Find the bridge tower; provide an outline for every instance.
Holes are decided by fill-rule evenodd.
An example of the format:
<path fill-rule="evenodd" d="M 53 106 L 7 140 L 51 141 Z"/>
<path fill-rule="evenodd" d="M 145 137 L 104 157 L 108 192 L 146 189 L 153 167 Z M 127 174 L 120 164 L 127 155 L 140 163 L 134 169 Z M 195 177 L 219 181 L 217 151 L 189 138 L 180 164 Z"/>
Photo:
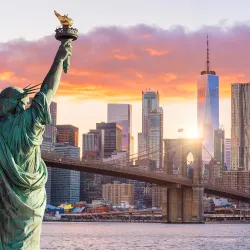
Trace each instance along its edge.
<path fill-rule="evenodd" d="M 169 175 L 178 175 L 179 178 L 188 178 L 187 173 L 187 157 L 189 153 L 192 153 L 194 159 L 191 177 L 193 181 L 192 186 L 183 186 L 179 184 L 174 184 L 163 187 L 163 195 L 162 204 L 163 220 L 170 223 L 201 223 L 204 221 L 203 214 L 203 202 L 204 186 L 203 186 L 202 143 L 202 139 L 190 139 L 183 138 L 179 139 L 164 139 L 164 172 Z"/>

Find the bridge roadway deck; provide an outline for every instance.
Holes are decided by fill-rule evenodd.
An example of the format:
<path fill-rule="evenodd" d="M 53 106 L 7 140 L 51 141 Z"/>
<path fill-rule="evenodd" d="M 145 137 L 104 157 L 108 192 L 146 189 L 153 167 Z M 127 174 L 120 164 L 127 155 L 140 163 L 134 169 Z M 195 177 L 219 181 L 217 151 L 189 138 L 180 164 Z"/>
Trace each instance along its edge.
<path fill-rule="evenodd" d="M 99 162 L 84 162 L 79 160 L 56 157 L 52 154 L 42 153 L 42 157 L 48 167 L 66 169 L 98 174 L 111 176 L 130 179 L 156 184 L 161 186 L 165 186 L 169 184 L 177 184 L 188 187 L 192 187 L 193 185 L 192 181 L 189 179 L 180 178 L 176 176 L 167 175 L 162 173 L 158 173 L 142 170 L 128 166 L 124 167 L 125 166 L 120 167 L 115 164 Z M 211 184 L 204 184 L 204 192 L 212 195 L 239 200 L 245 202 L 250 203 L 250 194 L 239 191 L 238 190 L 221 188 Z"/>
<path fill-rule="evenodd" d="M 59 158 L 60 160 L 49 157 L 45 154 L 42 154 L 42 157 L 48 167 L 53 167 L 57 168 L 68 169 L 85 172 L 98 174 L 117 177 L 131 179 L 160 185 L 173 184 L 180 184 L 184 186 L 192 186 L 192 181 L 188 179 L 182 179 L 175 176 L 166 175 L 162 173 L 158 173 L 142 170 L 128 166 L 129 167 L 120 167 L 115 164 L 111 164 L 99 162 L 93 162 L 89 163 L 73 159 L 71 160 L 66 160 Z"/>

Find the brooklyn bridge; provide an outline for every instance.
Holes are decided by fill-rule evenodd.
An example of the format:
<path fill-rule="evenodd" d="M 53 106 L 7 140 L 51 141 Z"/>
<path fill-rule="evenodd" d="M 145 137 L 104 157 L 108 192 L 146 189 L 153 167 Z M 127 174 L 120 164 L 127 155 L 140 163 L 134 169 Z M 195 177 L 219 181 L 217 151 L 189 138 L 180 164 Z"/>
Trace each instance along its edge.
<path fill-rule="evenodd" d="M 164 160 L 164 167 L 162 171 L 153 171 L 149 168 L 142 168 L 132 165 L 133 160 L 139 158 L 148 159 L 152 159 L 155 155 L 159 153 L 157 148 L 143 154 L 105 162 L 95 160 L 89 161 L 81 161 L 78 159 L 69 158 L 53 153 L 48 153 L 42 152 L 42 157 L 48 167 L 66 169 L 111 176 L 147 182 L 161 186 L 163 190 L 162 205 L 162 213 L 164 221 L 169 222 L 201 223 L 204 221 L 203 204 L 203 197 L 204 193 L 217 196 L 228 198 L 247 203 L 250 203 L 250 193 L 243 192 L 236 189 L 228 188 L 224 188 L 211 183 L 204 182 L 202 155 L 202 142 L 198 139 L 170 139 L 164 141 L 164 155 L 162 156 Z M 193 174 L 191 178 L 187 176 L 187 157 L 191 152 L 193 156 Z M 174 160 L 178 168 L 178 173 L 173 173 Z"/>

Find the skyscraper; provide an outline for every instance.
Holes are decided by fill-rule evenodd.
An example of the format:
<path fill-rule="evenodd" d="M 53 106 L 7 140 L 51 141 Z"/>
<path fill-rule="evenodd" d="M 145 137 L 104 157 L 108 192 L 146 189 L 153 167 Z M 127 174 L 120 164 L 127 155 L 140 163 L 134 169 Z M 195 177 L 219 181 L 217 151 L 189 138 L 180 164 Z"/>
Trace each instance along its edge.
<path fill-rule="evenodd" d="M 146 91 L 142 91 L 142 133 L 138 133 L 138 154 L 141 159 L 146 157 L 150 157 L 152 161 L 154 160 L 158 169 L 162 168 L 162 164 L 163 142 L 163 109 L 159 105 L 159 92 L 147 89 Z"/>
<path fill-rule="evenodd" d="M 83 134 L 82 137 L 82 158 L 84 159 L 88 159 L 90 158 L 94 160 L 103 160 L 104 154 L 104 130 L 100 129 L 95 129 L 97 130 L 89 130 L 91 131 L 86 134 Z"/>
<path fill-rule="evenodd" d="M 210 69 L 209 53 L 209 49 L 208 38 L 207 40 L 207 53 L 206 70 L 202 71 L 200 76 L 198 77 L 197 94 L 197 111 L 198 133 L 199 137 L 203 138 L 203 144 L 208 151 L 213 157 L 214 151 L 214 131 L 219 128 L 219 78 L 216 74 L 216 72 Z M 210 161 L 209 153 L 208 155 L 204 149 L 203 152 L 203 161 Z"/>
<path fill-rule="evenodd" d="M 80 171 L 52 168 L 51 192 L 51 201 L 52 205 L 58 205 L 63 202 L 74 203 L 79 201 L 80 195 Z M 71 125 L 57 125 L 57 142 L 55 146 L 55 150 L 57 153 L 67 157 L 74 158 L 80 158 L 80 149 L 78 146 L 78 128 Z"/>
<path fill-rule="evenodd" d="M 67 142 L 72 146 L 76 146 L 77 148 L 78 144 L 79 130 L 77 127 L 70 125 L 57 125 L 57 140 L 56 138 L 57 143 L 63 143 Z"/>
<path fill-rule="evenodd" d="M 225 159 L 224 161 L 227 167 L 227 170 L 231 170 L 230 163 L 231 147 L 231 140 L 230 138 L 226 138 L 225 141 L 225 152 L 224 157 L 225 155 Z"/>
<path fill-rule="evenodd" d="M 147 91 L 142 91 L 142 132 L 146 137 L 148 134 L 148 129 L 149 131 L 148 124 L 148 114 L 153 110 L 154 110 L 159 107 L 159 94 L 157 90 L 157 92 L 149 89 L 145 90 Z"/>
<path fill-rule="evenodd" d="M 163 155 L 163 110 L 160 106 L 151 111 L 148 115 L 148 125 L 149 133 L 147 145 L 151 150 L 153 152 L 151 156 L 151 160 L 155 161 L 156 165 L 156 169 L 162 169 Z"/>
<path fill-rule="evenodd" d="M 92 200 L 98 200 L 102 199 L 102 184 L 103 176 L 101 175 L 90 173 L 81 172 L 80 175 L 80 200 L 91 204 Z"/>
<path fill-rule="evenodd" d="M 80 172 L 72 170 L 64 169 L 60 169 L 54 168 L 52 170 L 51 201 L 52 205 L 56 205 L 57 206 L 61 204 L 66 202 L 71 204 L 79 201 L 80 197 Z M 56 143 L 55 150 L 57 153 L 66 157 L 80 159 L 80 148 L 75 146 L 70 145 L 66 142 L 67 143 Z"/>
<path fill-rule="evenodd" d="M 231 165 L 231 169 L 234 170 L 243 169 L 249 171 L 250 169 L 250 157 L 249 153 L 250 137 L 250 104 L 249 106 L 250 100 L 250 83 L 236 83 L 231 85 Z"/>
<path fill-rule="evenodd" d="M 96 129 L 103 129 L 104 131 L 104 158 L 106 158 L 111 157 L 112 153 L 116 152 L 120 152 L 122 149 L 122 128 L 119 124 L 115 123 L 106 123 L 102 122 L 100 123 L 96 123 Z"/>
<path fill-rule="evenodd" d="M 128 104 L 108 104 L 107 121 L 109 123 L 117 123 L 122 126 L 122 149 L 123 151 L 127 151 L 129 156 L 131 153 L 131 149 L 133 146 L 131 145 L 132 127 L 132 105 Z"/>
<path fill-rule="evenodd" d="M 224 156 L 225 144 L 224 146 L 225 140 L 225 132 L 223 128 L 221 128 L 214 131 L 214 159 L 223 166 L 224 166 Z"/>
<path fill-rule="evenodd" d="M 83 134 L 82 149 L 82 159 L 85 160 L 99 160 L 103 161 L 104 155 L 104 130 L 102 129 L 91 129 L 87 134 Z M 82 201 L 86 201 L 87 203 L 91 203 L 93 199 L 94 200 L 101 199 L 102 197 L 102 179 L 103 179 L 101 175 L 89 173 L 81 172 L 80 175 L 80 200 Z"/>

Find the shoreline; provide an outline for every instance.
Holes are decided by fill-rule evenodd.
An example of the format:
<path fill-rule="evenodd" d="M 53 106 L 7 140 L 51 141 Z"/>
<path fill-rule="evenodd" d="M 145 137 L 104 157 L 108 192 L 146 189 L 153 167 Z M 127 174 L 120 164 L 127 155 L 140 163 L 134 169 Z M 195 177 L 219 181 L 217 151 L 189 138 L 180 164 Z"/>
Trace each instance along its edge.
<path fill-rule="evenodd" d="M 49 221 L 43 221 L 42 223 L 46 224 L 47 223 L 87 223 L 124 223 L 143 224 L 166 224 L 185 225 L 183 224 L 189 225 L 196 224 L 194 225 L 201 224 L 199 225 L 212 224 L 250 224 L 250 220 L 245 221 L 233 220 L 214 221 L 206 221 L 202 223 L 194 223 L 190 222 L 189 224 L 188 222 L 182 223 L 171 223 L 159 221 L 144 221 L 146 222 L 138 221 L 107 221 L 70 221 L 53 220 Z"/>

